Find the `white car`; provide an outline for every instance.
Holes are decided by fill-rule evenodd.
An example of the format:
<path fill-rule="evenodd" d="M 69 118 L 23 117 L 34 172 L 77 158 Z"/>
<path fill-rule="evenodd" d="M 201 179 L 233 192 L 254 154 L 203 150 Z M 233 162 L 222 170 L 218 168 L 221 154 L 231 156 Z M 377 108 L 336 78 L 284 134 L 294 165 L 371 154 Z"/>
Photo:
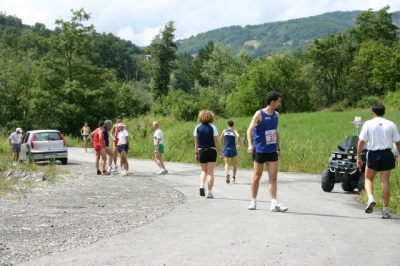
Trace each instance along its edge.
<path fill-rule="evenodd" d="M 19 157 L 21 161 L 27 160 L 30 161 L 43 161 L 60 160 L 63 165 L 66 165 L 68 162 L 68 151 L 65 139 L 62 133 L 57 130 L 35 130 L 31 131 L 27 131 L 23 137 L 21 148 L 20 156 Z"/>

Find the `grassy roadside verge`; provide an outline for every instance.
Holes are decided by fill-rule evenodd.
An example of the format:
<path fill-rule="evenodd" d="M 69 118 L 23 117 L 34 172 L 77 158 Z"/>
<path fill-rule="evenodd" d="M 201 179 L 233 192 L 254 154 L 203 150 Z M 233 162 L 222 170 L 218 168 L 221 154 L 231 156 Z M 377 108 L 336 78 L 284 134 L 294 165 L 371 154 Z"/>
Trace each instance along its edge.
<path fill-rule="evenodd" d="M 281 114 L 280 119 L 280 145 L 282 157 L 280 161 L 279 172 L 295 172 L 321 174 L 328 162 L 331 151 L 337 149 L 337 145 L 350 135 L 357 135 L 356 127 L 350 123 L 357 116 L 361 116 L 364 121 L 372 118 L 370 110 L 353 110 L 344 112 L 331 112 L 288 114 Z M 196 163 L 194 156 L 194 142 L 193 131 L 198 122 L 180 122 L 168 117 L 159 117 L 145 116 L 124 121 L 127 125 L 131 140 L 131 148 L 128 155 L 130 158 L 153 159 L 153 131 L 151 126 L 153 121 L 158 121 L 164 133 L 166 152 L 164 156 L 165 161 Z M 235 128 L 239 131 L 241 138 L 238 159 L 239 168 L 252 168 L 251 156 L 247 154 L 247 146 L 246 131 L 251 119 L 249 116 L 245 118 L 231 118 L 235 123 Z M 393 213 L 400 214 L 400 170 L 397 166 L 392 172 L 391 179 L 391 195 L 390 208 Z M 0 171 L 11 165 L 11 154 L 6 139 L 0 142 L 0 162 L 5 162 L 6 167 L 0 165 Z M 375 197 L 378 202 L 378 208 L 382 206 L 380 181 L 379 174 L 374 182 L 375 190 Z M 66 135 L 68 146 L 83 147 L 82 139 Z M 400 126 L 400 112 L 387 111 L 386 117 Z M 214 124 L 218 127 L 219 134 L 226 126 L 227 119 L 217 118 Z M 359 196 L 360 201 L 365 202 L 365 194 Z M 218 165 L 223 167 L 223 162 L 219 160 Z"/>

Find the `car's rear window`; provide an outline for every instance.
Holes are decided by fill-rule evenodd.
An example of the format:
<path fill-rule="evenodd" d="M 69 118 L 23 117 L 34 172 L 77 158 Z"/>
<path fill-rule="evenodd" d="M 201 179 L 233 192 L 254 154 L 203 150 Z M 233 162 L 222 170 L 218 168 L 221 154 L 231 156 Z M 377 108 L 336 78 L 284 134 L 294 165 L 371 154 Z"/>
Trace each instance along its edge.
<path fill-rule="evenodd" d="M 34 141 L 52 141 L 61 140 L 61 137 L 59 133 L 57 132 L 44 132 L 42 133 L 35 133 L 34 136 Z"/>

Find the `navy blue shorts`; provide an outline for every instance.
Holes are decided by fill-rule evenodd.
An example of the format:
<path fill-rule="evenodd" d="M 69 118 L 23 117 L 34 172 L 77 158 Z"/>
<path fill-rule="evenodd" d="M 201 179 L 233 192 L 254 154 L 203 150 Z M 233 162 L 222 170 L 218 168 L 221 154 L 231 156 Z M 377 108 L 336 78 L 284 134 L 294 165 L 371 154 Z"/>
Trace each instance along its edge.
<path fill-rule="evenodd" d="M 395 168 L 395 161 L 393 152 L 389 149 L 386 150 L 368 151 L 366 156 L 367 164 L 368 167 L 376 171 L 387 171 Z"/>
<path fill-rule="evenodd" d="M 126 151 L 124 152 L 128 153 L 128 145 L 126 144 L 121 144 L 123 145 L 118 145 L 118 152 L 121 153 L 123 152 L 121 151 Z"/>
<path fill-rule="evenodd" d="M 224 156 L 229 158 L 237 156 L 237 151 L 236 147 L 230 148 L 232 147 L 227 147 L 223 150 L 223 154 Z"/>
<path fill-rule="evenodd" d="M 217 152 L 215 148 L 200 148 L 198 151 L 199 162 L 201 163 L 216 162 L 217 158 Z"/>
<path fill-rule="evenodd" d="M 278 154 L 277 152 L 269 153 L 260 153 L 254 152 L 253 155 L 253 161 L 257 161 L 255 162 L 262 164 L 266 162 L 273 162 L 278 161 Z"/>

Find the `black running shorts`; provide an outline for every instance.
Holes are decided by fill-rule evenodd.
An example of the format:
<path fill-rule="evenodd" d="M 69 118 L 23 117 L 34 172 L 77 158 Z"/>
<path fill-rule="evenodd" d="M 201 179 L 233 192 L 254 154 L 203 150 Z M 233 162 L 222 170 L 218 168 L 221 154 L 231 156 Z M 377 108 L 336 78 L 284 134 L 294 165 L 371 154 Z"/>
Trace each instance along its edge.
<path fill-rule="evenodd" d="M 387 150 L 368 151 L 366 156 L 367 166 L 372 169 L 376 171 L 387 171 L 392 169 L 395 168 L 395 161 L 393 152 L 389 149 L 385 149 Z"/>
<path fill-rule="evenodd" d="M 257 161 L 255 162 L 262 164 L 266 162 L 273 162 L 278 161 L 278 154 L 277 152 L 269 153 L 260 153 L 254 152 L 253 155 L 253 161 Z"/>

